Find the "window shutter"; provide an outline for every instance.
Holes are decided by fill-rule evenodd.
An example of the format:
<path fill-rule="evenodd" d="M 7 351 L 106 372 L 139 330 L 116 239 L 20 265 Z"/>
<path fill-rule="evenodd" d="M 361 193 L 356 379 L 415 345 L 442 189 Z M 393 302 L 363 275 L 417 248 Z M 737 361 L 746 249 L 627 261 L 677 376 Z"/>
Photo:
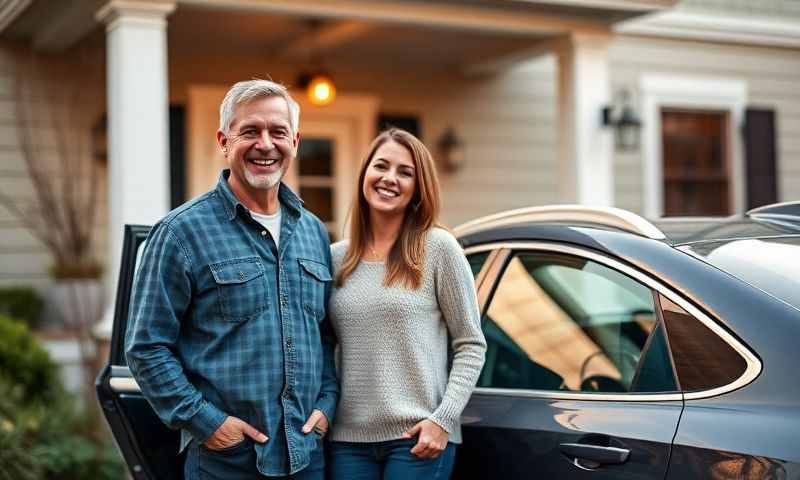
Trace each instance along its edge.
<path fill-rule="evenodd" d="M 747 195 L 747 208 L 750 209 L 777 202 L 776 140 L 775 135 L 775 114 L 773 110 L 748 108 L 745 115 L 745 144 Z"/>

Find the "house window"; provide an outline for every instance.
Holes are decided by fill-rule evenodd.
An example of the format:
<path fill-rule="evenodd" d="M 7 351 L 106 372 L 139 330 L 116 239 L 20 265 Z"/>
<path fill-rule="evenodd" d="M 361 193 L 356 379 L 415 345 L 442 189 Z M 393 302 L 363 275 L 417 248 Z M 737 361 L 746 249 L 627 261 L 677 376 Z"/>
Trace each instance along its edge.
<path fill-rule="evenodd" d="M 724 111 L 717 111 L 661 108 L 663 176 L 663 196 L 664 216 L 711 216 L 728 215 L 732 213 L 732 204 L 730 155 L 728 150 L 729 114 Z"/>

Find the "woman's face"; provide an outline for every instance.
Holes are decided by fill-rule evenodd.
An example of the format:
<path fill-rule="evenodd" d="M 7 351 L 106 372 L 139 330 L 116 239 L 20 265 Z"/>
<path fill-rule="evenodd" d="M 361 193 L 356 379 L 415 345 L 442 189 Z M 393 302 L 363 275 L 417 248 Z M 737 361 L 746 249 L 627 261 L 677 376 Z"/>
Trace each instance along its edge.
<path fill-rule="evenodd" d="M 362 187 L 363 194 L 371 210 L 385 214 L 403 214 L 414 194 L 416 186 L 416 174 L 414 162 L 410 151 L 403 146 L 390 140 L 379 147 L 375 152 L 366 170 Z"/>

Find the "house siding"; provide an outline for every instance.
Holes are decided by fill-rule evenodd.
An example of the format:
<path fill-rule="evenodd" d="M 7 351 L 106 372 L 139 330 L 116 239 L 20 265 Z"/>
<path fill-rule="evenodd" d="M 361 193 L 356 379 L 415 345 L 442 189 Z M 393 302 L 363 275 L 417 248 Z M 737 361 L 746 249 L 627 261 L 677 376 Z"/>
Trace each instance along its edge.
<path fill-rule="evenodd" d="M 688 77 L 707 77 L 744 81 L 747 85 L 747 106 L 772 109 L 776 114 L 778 197 L 781 202 L 800 199 L 800 111 L 800 95 L 796 87 L 800 82 L 800 56 L 796 50 L 766 48 L 684 41 L 620 36 L 613 41 L 610 52 L 612 92 L 625 88 L 634 94 L 634 102 L 638 102 L 640 79 L 646 74 L 684 75 Z M 615 193 L 617 206 L 638 212 L 642 212 L 645 199 L 642 150 L 637 153 L 615 154 Z"/>
<path fill-rule="evenodd" d="M 718 13 L 720 12 L 738 14 L 749 14 L 779 16 L 785 16 L 787 15 L 800 17 L 800 3 L 796 0 L 682 0 L 679 7 L 699 11 L 704 10 L 708 10 Z"/>

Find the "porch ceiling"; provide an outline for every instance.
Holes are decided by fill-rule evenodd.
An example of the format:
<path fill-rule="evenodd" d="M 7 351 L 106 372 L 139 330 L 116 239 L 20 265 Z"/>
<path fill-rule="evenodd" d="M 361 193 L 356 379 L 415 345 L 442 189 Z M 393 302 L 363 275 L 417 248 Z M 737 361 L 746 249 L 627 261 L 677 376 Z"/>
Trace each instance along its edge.
<path fill-rule="evenodd" d="M 314 63 L 320 61 L 324 64 L 367 65 L 394 64 L 412 67 L 416 66 L 465 69 L 479 63 L 527 49 L 549 35 L 545 34 L 501 34 L 488 32 L 444 29 L 432 27 L 359 20 L 316 19 L 303 17 L 229 10 L 225 11 L 190 8 L 180 8 L 169 18 L 168 41 L 171 54 L 179 55 L 216 54 L 255 52 L 258 57 L 290 63 Z"/>
<path fill-rule="evenodd" d="M 263 54 L 296 61 L 318 57 L 340 62 L 378 63 L 382 61 L 405 62 L 469 69 L 474 65 L 524 52 L 547 38 L 572 33 L 609 33 L 613 23 L 639 15 L 671 7 L 676 0 L 371 0 L 177 0 L 178 9 L 168 18 L 170 52 L 225 52 L 234 49 L 259 49 Z M 38 50 L 55 52 L 66 50 L 91 33 L 101 30 L 93 15 L 108 0 L 82 0 L 78 2 L 53 2 L 49 0 L 23 0 L 29 7 L 13 11 L 0 4 L 0 17 L 10 17 L 0 33 L 3 37 L 26 41 Z"/>

